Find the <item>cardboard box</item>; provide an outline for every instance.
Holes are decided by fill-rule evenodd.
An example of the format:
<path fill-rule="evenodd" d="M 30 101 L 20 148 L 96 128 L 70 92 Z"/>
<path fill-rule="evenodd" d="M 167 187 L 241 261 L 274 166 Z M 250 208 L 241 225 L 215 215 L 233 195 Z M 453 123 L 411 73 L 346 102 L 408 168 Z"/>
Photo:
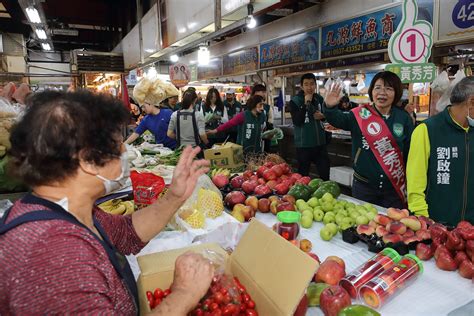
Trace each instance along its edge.
<path fill-rule="evenodd" d="M 211 166 L 222 168 L 237 168 L 243 165 L 244 163 L 243 149 L 241 145 L 239 145 L 229 142 L 228 142 L 223 145 L 225 146 L 212 149 L 208 149 L 204 151 L 204 157 L 211 162 Z"/>
<path fill-rule="evenodd" d="M 189 250 L 199 252 L 205 249 L 211 249 L 223 255 L 226 259 L 226 271 L 239 278 L 240 282 L 244 285 L 256 304 L 259 315 L 270 315 L 274 316 L 285 315 L 293 315 L 307 287 L 318 267 L 318 263 L 312 258 L 274 232 L 256 219 L 253 219 L 235 250 L 230 256 L 217 244 L 203 244 L 175 250 L 141 256 L 137 258 L 141 271 L 138 281 L 141 315 L 145 314 L 150 311 L 146 297 L 146 291 L 152 291 L 158 287 L 164 289 L 171 285 L 173 278 L 175 258 Z"/>

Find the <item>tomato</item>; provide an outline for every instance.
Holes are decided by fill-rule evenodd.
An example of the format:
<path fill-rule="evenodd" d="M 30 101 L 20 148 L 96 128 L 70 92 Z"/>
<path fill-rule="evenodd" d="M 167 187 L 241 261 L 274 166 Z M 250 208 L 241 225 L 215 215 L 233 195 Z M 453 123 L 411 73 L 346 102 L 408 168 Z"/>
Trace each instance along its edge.
<path fill-rule="evenodd" d="M 211 311 L 215 311 L 215 310 L 219 309 L 219 304 L 215 302 L 214 302 L 209 305 L 211 306 L 209 306 Z"/>
<path fill-rule="evenodd" d="M 204 315 L 204 311 L 202 309 L 199 308 L 195 310 L 194 309 L 193 314 L 195 316 L 202 316 Z"/>
<path fill-rule="evenodd" d="M 214 294 L 214 299 L 216 303 L 220 304 L 224 303 L 224 298 L 225 298 L 223 294 L 220 292 L 218 292 Z"/>
<path fill-rule="evenodd" d="M 258 316 L 257 310 L 256 312 L 254 309 L 248 309 L 245 311 L 245 315 L 248 316 Z"/>
<path fill-rule="evenodd" d="M 217 310 L 212 311 L 211 316 L 222 316 L 222 311 L 219 309 L 215 309 Z"/>
<path fill-rule="evenodd" d="M 155 301 L 154 306 L 156 307 L 160 305 L 162 301 L 162 299 L 160 298 L 156 298 Z"/>
<path fill-rule="evenodd" d="M 163 297 L 167 297 L 171 292 L 171 289 L 166 289 L 163 293 Z"/>
<path fill-rule="evenodd" d="M 247 303 L 247 308 L 252 309 L 256 308 L 255 307 L 255 303 L 254 301 L 250 299 Z"/>
<path fill-rule="evenodd" d="M 232 298 L 230 294 L 228 293 L 224 296 L 223 301 L 223 303 L 226 304 L 228 304 L 232 302 Z"/>
<path fill-rule="evenodd" d="M 227 304 L 222 308 L 222 312 L 224 316 L 233 316 L 234 314 L 238 314 L 238 313 L 240 310 L 238 306 L 234 304 Z"/>
<path fill-rule="evenodd" d="M 152 292 L 151 291 L 147 291 L 146 294 L 149 305 L 152 310 L 156 305 L 155 304 L 155 300 Z"/>
<path fill-rule="evenodd" d="M 164 297 L 164 293 L 160 288 L 156 288 L 153 294 L 154 294 L 155 299 L 162 299 Z"/>
<path fill-rule="evenodd" d="M 225 296 L 228 292 L 228 290 L 227 289 L 223 287 L 222 289 L 221 287 L 220 293 Z"/>
<path fill-rule="evenodd" d="M 248 303 L 251 299 L 249 295 L 247 293 L 243 293 L 242 296 L 242 301 L 244 304 L 248 304 Z"/>
<path fill-rule="evenodd" d="M 241 313 L 246 311 L 247 307 L 246 309 L 246 304 L 241 304 L 240 307 L 240 311 Z"/>

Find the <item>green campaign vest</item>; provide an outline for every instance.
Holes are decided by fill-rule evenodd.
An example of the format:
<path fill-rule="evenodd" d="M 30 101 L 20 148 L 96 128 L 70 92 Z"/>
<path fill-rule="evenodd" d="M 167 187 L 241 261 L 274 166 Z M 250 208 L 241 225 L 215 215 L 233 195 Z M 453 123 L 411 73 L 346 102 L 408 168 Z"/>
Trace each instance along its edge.
<path fill-rule="evenodd" d="M 262 152 L 262 139 L 261 137 L 264 126 L 266 120 L 264 112 L 256 117 L 253 115 L 251 111 L 244 111 L 244 123 L 239 126 L 237 138 L 237 143 L 243 146 L 244 153 L 250 153 L 248 152 L 258 153 Z"/>
<path fill-rule="evenodd" d="M 295 147 L 300 148 L 305 148 L 323 145 L 327 144 L 326 143 L 326 139 L 325 132 L 322 126 L 321 122 L 314 119 L 313 115 L 316 111 L 318 107 L 322 113 L 323 103 L 323 98 L 319 95 L 315 93 L 312 104 L 308 106 L 307 113 L 303 126 L 294 126 L 294 133 Z M 299 94 L 292 98 L 292 100 L 298 107 L 302 108 L 305 106 L 304 101 L 304 94 Z"/>
<path fill-rule="evenodd" d="M 225 101 L 223 103 L 227 110 L 228 117 L 229 121 L 231 119 L 237 114 L 243 111 L 242 105 L 240 102 L 236 101 L 234 101 L 234 105 L 232 107 L 227 100 L 223 100 Z M 229 130 L 229 131 L 233 132 L 237 132 L 237 127 L 234 127 Z"/>
<path fill-rule="evenodd" d="M 206 123 L 206 129 L 215 129 L 220 125 L 220 121 L 216 120 L 213 120 Z M 204 115 L 208 114 L 209 113 L 213 113 L 223 117 L 224 113 L 216 107 L 214 111 L 210 108 L 208 109 L 204 108 Z M 211 135 L 209 136 L 213 136 L 215 135 Z"/>
<path fill-rule="evenodd" d="M 430 155 L 428 165 L 428 182 L 426 192 L 426 199 L 428 206 L 429 215 L 436 221 L 445 222 L 453 226 L 462 220 L 467 220 L 474 224 L 474 128 L 471 127 L 467 132 L 455 123 L 449 114 L 448 107 L 442 112 L 424 122 L 427 127 L 430 144 Z"/>

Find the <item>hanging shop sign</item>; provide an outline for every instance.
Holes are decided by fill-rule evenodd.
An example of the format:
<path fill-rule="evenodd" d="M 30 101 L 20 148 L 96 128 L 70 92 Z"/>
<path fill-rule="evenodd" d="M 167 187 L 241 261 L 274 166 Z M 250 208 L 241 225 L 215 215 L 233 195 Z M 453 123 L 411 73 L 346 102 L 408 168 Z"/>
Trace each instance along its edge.
<path fill-rule="evenodd" d="M 197 65 L 195 64 L 189 66 L 191 75 L 190 80 L 190 82 L 194 82 L 198 80 L 197 77 L 198 79 L 197 70 L 198 72 Z"/>
<path fill-rule="evenodd" d="M 450 41 L 457 42 L 465 39 L 474 38 L 474 2 L 471 0 L 453 0 L 451 1 L 439 1 L 439 9 L 440 15 L 438 27 L 438 41 Z"/>
<path fill-rule="evenodd" d="M 221 77 L 222 75 L 222 59 L 220 58 L 214 58 L 214 59 L 210 61 L 208 65 L 198 65 L 197 70 L 197 78 L 198 80 L 202 80 Z"/>
<path fill-rule="evenodd" d="M 229 54 L 223 57 L 223 75 L 235 75 L 244 74 L 257 71 L 258 65 L 258 51 L 257 47 L 253 47 L 248 49 Z"/>
<path fill-rule="evenodd" d="M 308 72 L 317 71 L 323 69 L 341 67 L 372 63 L 380 63 L 385 61 L 385 53 L 376 53 L 374 54 L 344 58 L 326 61 L 319 61 L 319 62 L 301 65 L 296 65 L 288 67 L 279 68 L 275 70 L 277 76 L 291 74 Z"/>
<path fill-rule="evenodd" d="M 289 37 L 260 45 L 260 68 L 268 68 L 312 61 L 316 61 L 320 59 L 319 52 L 319 29 L 318 29 Z"/>
<path fill-rule="evenodd" d="M 387 65 L 385 69 L 396 73 L 401 79 L 403 83 L 425 82 L 429 82 L 433 81 L 436 75 L 436 67 L 433 63 L 428 63 L 433 43 L 433 31 L 431 23 L 418 19 L 418 6 L 415 0 L 405 0 L 403 4 L 402 19 L 396 30 L 390 38 L 388 52 L 392 64 Z"/>
<path fill-rule="evenodd" d="M 381 10 L 355 18 L 322 27 L 321 50 L 321 59 L 329 58 L 384 49 L 388 47 L 388 41 L 397 28 L 401 21 L 402 15 L 402 5 L 397 6 Z M 418 0 L 419 8 L 419 18 L 432 23 L 433 17 L 433 0 Z"/>
<path fill-rule="evenodd" d="M 189 67 L 186 65 L 182 63 L 175 63 L 174 65 L 170 65 L 169 68 L 169 74 L 172 84 L 179 88 L 186 86 L 189 82 L 191 77 L 191 73 Z"/>

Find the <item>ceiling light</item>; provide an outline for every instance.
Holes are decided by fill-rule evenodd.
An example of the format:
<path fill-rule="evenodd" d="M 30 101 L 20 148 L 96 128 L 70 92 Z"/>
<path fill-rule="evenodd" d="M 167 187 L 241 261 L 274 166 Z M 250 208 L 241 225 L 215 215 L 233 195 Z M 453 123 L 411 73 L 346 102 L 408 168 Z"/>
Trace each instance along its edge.
<path fill-rule="evenodd" d="M 25 9 L 28 18 L 31 23 L 41 23 L 41 19 L 39 15 L 39 13 L 37 9 L 33 7 L 29 7 Z"/>
<path fill-rule="evenodd" d="M 252 29 L 256 27 L 257 26 L 257 22 L 253 16 L 254 15 L 249 15 L 247 18 L 247 27 L 250 29 Z"/>
<path fill-rule="evenodd" d="M 145 49 L 145 52 L 150 53 L 154 53 L 155 51 L 155 49 Z"/>
<path fill-rule="evenodd" d="M 157 74 L 157 71 L 155 67 L 150 67 L 148 71 L 146 73 L 146 77 L 150 79 L 152 79 L 156 78 Z"/>
<path fill-rule="evenodd" d="M 47 39 L 47 35 L 45 31 L 46 30 L 40 29 L 36 29 L 35 31 L 38 38 L 42 40 L 43 40 Z"/>
<path fill-rule="evenodd" d="M 49 43 L 42 43 L 41 45 L 43 50 L 50 51 L 51 49 L 51 47 Z"/>
<path fill-rule="evenodd" d="M 174 54 L 170 56 L 170 61 L 174 63 L 178 62 L 179 58 L 178 55 Z"/>
<path fill-rule="evenodd" d="M 205 46 L 200 46 L 198 52 L 198 64 L 201 65 L 208 65 L 210 60 L 210 54 L 208 48 Z"/>

